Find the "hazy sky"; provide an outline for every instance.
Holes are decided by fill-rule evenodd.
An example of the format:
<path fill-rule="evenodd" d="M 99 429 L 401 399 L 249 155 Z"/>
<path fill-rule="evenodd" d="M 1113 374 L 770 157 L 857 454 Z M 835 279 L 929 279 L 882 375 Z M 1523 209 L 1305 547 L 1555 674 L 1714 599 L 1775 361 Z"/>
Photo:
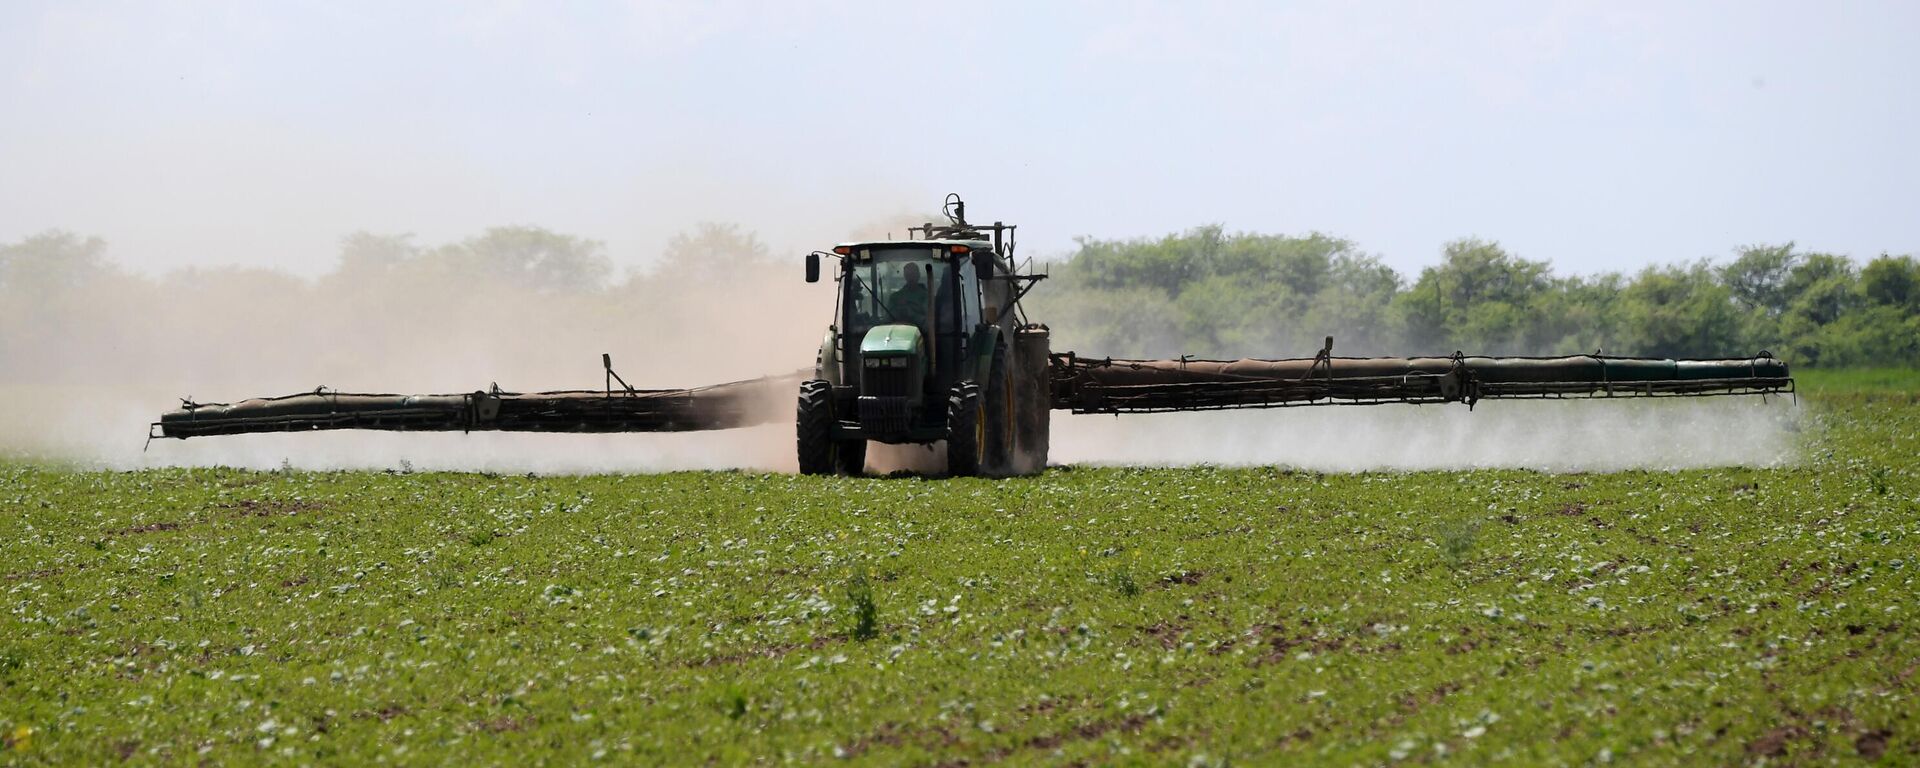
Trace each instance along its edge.
<path fill-rule="evenodd" d="M 1445 240 L 1477 234 L 1573 273 L 1723 255 L 1739 243 L 1785 241 L 1861 256 L 1920 250 L 1920 3 L 1032 3 L 343 3 L 339 2 L 45 3 L 0 3 L 0 242 L 56 227 L 108 238 L 114 258 L 149 272 L 202 263 L 240 263 L 318 272 L 331 267 L 339 237 L 351 231 L 412 232 L 434 243 L 500 224 L 530 223 L 607 241 L 620 262 L 643 263 L 671 233 L 697 220 L 739 221 L 796 254 L 877 220 L 935 209 L 943 192 L 963 192 L 978 218 L 1021 222 L 1026 253 L 1064 253 L 1075 236 L 1153 236 L 1212 221 L 1251 231 L 1345 235 L 1406 273 L 1433 262 Z"/>

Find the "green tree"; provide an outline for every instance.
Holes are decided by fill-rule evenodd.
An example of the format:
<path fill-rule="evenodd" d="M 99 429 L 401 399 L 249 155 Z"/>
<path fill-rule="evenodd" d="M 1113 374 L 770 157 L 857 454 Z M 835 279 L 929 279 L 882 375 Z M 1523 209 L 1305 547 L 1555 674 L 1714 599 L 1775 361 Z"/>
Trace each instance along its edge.
<path fill-rule="evenodd" d="M 1190 349 L 1180 331 L 1181 314 L 1162 290 L 1144 287 L 1104 289 L 1061 290 L 1044 284 L 1034 292 L 1041 297 L 1034 315 L 1045 319 L 1055 329 L 1054 348 L 1058 350 L 1077 350 L 1090 354 L 1124 357 L 1165 357 L 1188 353 Z"/>
<path fill-rule="evenodd" d="M 1830 324 L 1808 328 L 1785 350 L 1790 360 L 1798 364 L 1823 367 L 1865 366 L 1920 366 L 1920 314 L 1885 305 L 1872 305 L 1849 312 Z"/>
<path fill-rule="evenodd" d="M 538 290 L 573 292 L 591 291 L 603 287 L 612 268 L 603 243 L 556 233 L 540 227 L 511 226 L 487 229 L 482 235 L 439 249 L 438 255 L 444 262 L 458 270 L 469 271 Z"/>
<path fill-rule="evenodd" d="M 1541 312 L 1539 300 L 1553 286 L 1548 263 L 1526 260 L 1509 254 L 1495 242 L 1469 238 L 1446 244 L 1441 265 L 1424 269 L 1413 287 L 1399 299 L 1400 309 L 1408 341 L 1423 349 L 1469 349 L 1485 353 L 1529 352 L 1530 330 L 1538 324 Z"/>
<path fill-rule="evenodd" d="M 1208 225 L 1157 240 L 1109 241 L 1077 237 L 1077 251 L 1069 260 L 1071 279 L 1083 287 L 1096 289 L 1129 288 L 1160 290 L 1170 297 L 1179 295 L 1188 283 L 1212 274 L 1210 266 L 1222 250 L 1227 236 L 1220 225 Z"/>
<path fill-rule="evenodd" d="M 1050 269 L 1054 279 L 1035 295 L 1036 306 L 1061 330 L 1063 342 L 1082 327 L 1100 326 L 1086 335 L 1118 341 L 1119 346 L 1103 348 L 1125 355 L 1166 355 L 1187 353 L 1216 358 L 1317 350 L 1322 336 L 1359 327 L 1358 337 L 1348 339 L 1364 346 L 1390 335 L 1384 311 L 1400 278 L 1369 255 L 1360 254 L 1349 241 L 1316 233 L 1301 237 L 1232 233 L 1214 224 L 1154 240 L 1105 241 L 1082 238 L 1074 256 Z"/>
<path fill-rule="evenodd" d="M 1621 351 L 1622 337 L 1621 296 L 1627 279 L 1616 273 L 1606 273 L 1589 278 L 1575 277 L 1555 278 L 1548 290 L 1541 294 L 1538 300 L 1537 324 L 1528 336 L 1528 348 L 1535 353 L 1551 354 L 1600 351 L 1612 353 Z"/>
<path fill-rule="evenodd" d="M 420 253 L 420 248 L 412 243 L 413 234 L 377 234 L 362 231 L 343 236 L 340 246 L 340 264 L 337 272 L 351 274 L 385 271 L 415 259 Z"/>
<path fill-rule="evenodd" d="M 84 237 L 61 230 L 51 230 L 25 238 L 17 243 L 0 245 L 0 288 L 29 295 L 77 288 L 112 270 L 105 257 L 106 242 L 98 237 Z"/>
<path fill-rule="evenodd" d="M 670 239 L 654 274 L 671 279 L 700 281 L 729 278 L 747 270 L 769 269 L 774 266 L 767 247 L 754 232 L 744 230 L 736 224 L 706 222 L 697 225 L 693 231 L 678 233 Z"/>
<path fill-rule="evenodd" d="M 1790 315 L 1796 315 L 1815 325 L 1830 324 L 1858 304 L 1861 298 L 1857 277 L 1852 263 L 1844 257 L 1826 254 L 1809 254 L 1793 267 L 1783 287 L 1788 302 L 1787 311 Z"/>
<path fill-rule="evenodd" d="M 1746 309 L 1763 312 L 1771 316 L 1777 316 L 1784 312 L 1790 299 L 1787 289 L 1788 278 L 1800 261 L 1800 257 L 1794 252 L 1794 243 L 1768 246 L 1756 245 L 1739 248 L 1734 261 L 1720 269 L 1720 275 L 1734 298 Z"/>
<path fill-rule="evenodd" d="M 1704 262 L 1681 266 L 1648 267 L 1636 275 L 1621 295 L 1624 345 L 1623 353 L 1664 357 L 1720 357 L 1751 353 L 1734 351 L 1739 340 L 1740 315 L 1732 299 L 1732 290 L 1719 280 L 1717 272 Z"/>
<path fill-rule="evenodd" d="M 1336 354 L 1385 356 L 1402 352 L 1399 332 L 1390 309 L 1394 296 L 1402 290 L 1403 281 L 1399 274 L 1373 256 L 1344 250 L 1329 258 L 1330 268 L 1319 291 L 1313 294 L 1306 312 L 1291 325 L 1298 330 L 1293 336 L 1291 350 L 1314 346 L 1326 335 L 1336 335 Z M 1255 350 L 1245 354 L 1265 354 Z"/>
<path fill-rule="evenodd" d="M 1234 233 L 1213 225 L 1162 238 L 1125 241 L 1080 240 L 1080 247 L 1036 296 L 1038 315 L 1054 323 L 1063 346 L 1122 355 L 1170 356 L 1181 352 L 1213 357 L 1312 354 L 1324 335 L 1334 335 L 1343 354 L 1396 354 L 1465 351 L 1489 354 L 1590 352 L 1691 357 L 1741 356 L 1768 349 L 1804 366 L 1920 362 L 1920 265 L 1911 257 L 1882 256 L 1862 268 L 1840 255 L 1799 252 L 1794 244 L 1745 246 L 1726 264 L 1693 263 L 1652 267 L 1631 275 L 1555 277 L 1546 263 L 1518 258 L 1493 242 L 1471 238 L 1447 244 L 1441 263 L 1422 271 L 1412 285 L 1344 240 L 1323 235 L 1292 237 Z"/>
<path fill-rule="evenodd" d="M 1911 256 L 1894 257 L 1883 254 L 1865 266 L 1859 273 L 1862 292 L 1866 299 L 1875 305 L 1905 309 L 1910 312 L 1920 312 L 1920 262 Z"/>

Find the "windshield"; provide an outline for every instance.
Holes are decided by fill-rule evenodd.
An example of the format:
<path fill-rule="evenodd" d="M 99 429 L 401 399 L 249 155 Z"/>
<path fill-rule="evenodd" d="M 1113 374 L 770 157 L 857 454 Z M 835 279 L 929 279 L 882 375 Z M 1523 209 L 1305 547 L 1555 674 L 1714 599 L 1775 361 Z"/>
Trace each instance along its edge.
<path fill-rule="evenodd" d="M 935 297 L 940 296 L 939 306 L 944 308 L 951 302 L 944 300 L 950 292 L 951 266 L 944 260 L 935 258 L 939 251 L 920 247 L 903 247 L 869 251 L 872 258 L 856 261 L 850 271 L 852 278 L 846 286 L 846 322 L 851 330 L 893 323 L 917 325 L 925 333 L 935 329 Z"/>

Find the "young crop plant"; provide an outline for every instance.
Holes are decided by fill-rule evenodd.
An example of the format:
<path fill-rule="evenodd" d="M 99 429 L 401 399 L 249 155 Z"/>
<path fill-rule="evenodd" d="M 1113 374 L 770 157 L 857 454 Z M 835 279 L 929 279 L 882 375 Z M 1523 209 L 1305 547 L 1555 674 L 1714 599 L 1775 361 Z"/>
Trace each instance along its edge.
<path fill-rule="evenodd" d="M 845 592 L 849 625 L 848 634 L 853 640 L 860 641 L 871 640 L 879 635 L 879 627 L 878 608 L 875 600 L 871 583 L 865 571 L 857 569 L 846 585 Z"/>
<path fill-rule="evenodd" d="M 1888 495 L 1892 489 L 1891 479 L 1893 472 L 1890 467 L 1883 465 L 1876 465 L 1867 470 L 1866 475 L 1870 490 L 1876 495 L 1883 496 Z"/>
<path fill-rule="evenodd" d="M 1467 562 L 1473 552 L 1481 524 L 1478 520 L 1463 518 L 1440 524 L 1438 531 L 1438 544 L 1444 558 L 1451 566 L 1458 566 Z"/>

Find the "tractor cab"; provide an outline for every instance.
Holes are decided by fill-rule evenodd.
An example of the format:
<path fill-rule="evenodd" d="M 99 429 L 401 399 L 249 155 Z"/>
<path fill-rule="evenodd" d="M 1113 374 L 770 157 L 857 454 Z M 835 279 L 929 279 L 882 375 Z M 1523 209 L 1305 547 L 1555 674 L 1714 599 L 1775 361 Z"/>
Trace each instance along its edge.
<path fill-rule="evenodd" d="M 982 270 L 975 266 L 977 260 L 992 269 L 991 242 L 937 240 L 852 243 L 835 247 L 846 252 L 840 281 L 835 345 L 841 383 L 858 386 L 862 398 L 905 399 L 909 407 L 919 409 L 952 386 L 962 367 L 959 363 L 982 324 Z M 887 434 L 887 437 L 910 438 L 912 434 Z M 926 424 L 940 419 L 911 419 Z"/>
<path fill-rule="evenodd" d="M 802 438 L 802 470 L 857 472 L 866 441 L 928 444 L 952 438 L 956 412 L 990 401 L 997 406 L 1012 396 L 993 377 L 1006 378 L 1014 365 L 1011 348 L 1019 331 L 1017 301 L 1039 276 L 1017 274 L 1011 257 L 1013 224 L 971 225 L 964 221 L 964 204 L 949 196 L 949 225 L 909 228 L 919 239 L 848 242 L 807 256 L 807 279 L 820 281 L 823 258 L 835 260 L 838 287 L 835 319 L 822 342 L 813 379 L 802 385 L 801 432 L 807 433 L 808 396 L 820 401 L 813 408 L 828 412 L 813 419 L 821 425 Z M 977 425 L 958 441 L 969 453 L 981 454 L 1000 432 Z M 821 441 L 828 446 L 809 462 L 807 446 Z"/>

